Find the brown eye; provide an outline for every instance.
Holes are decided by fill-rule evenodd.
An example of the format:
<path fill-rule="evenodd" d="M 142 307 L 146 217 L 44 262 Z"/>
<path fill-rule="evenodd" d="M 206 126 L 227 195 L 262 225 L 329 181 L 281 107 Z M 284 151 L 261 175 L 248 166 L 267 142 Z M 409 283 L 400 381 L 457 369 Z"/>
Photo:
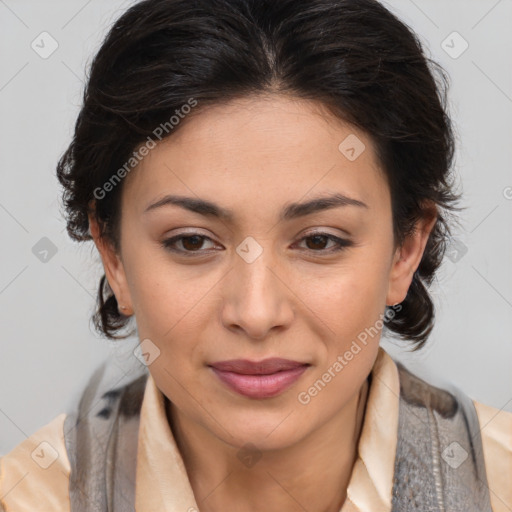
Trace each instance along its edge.
<path fill-rule="evenodd" d="M 174 252 L 184 254 L 197 252 L 195 253 L 205 252 L 203 246 L 206 241 L 214 242 L 209 237 L 193 233 L 188 234 L 182 234 L 162 241 L 161 244 L 165 249 Z M 181 247 L 177 244 L 181 243 Z"/>
<path fill-rule="evenodd" d="M 302 238 L 300 242 L 305 241 L 307 250 L 320 253 L 327 253 L 339 251 L 351 246 L 353 246 L 353 242 L 349 240 L 343 239 L 327 233 L 313 233 Z M 334 246 L 326 247 L 330 241 L 334 243 Z"/>
<path fill-rule="evenodd" d="M 204 239 L 205 238 L 197 235 L 193 235 L 193 236 L 182 237 L 181 239 L 183 247 L 187 250 L 192 250 L 200 249 L 203 244 Z"/>
<path fill-rule="evenodd" d="M 316 235 L 308 237 L 305 239 L 308 240 L 313 243 L 307 244 L 309 249 L 317 250 L 320 249 L 324 249 L 329 240 L 327 236 L 323 235 Z"/>

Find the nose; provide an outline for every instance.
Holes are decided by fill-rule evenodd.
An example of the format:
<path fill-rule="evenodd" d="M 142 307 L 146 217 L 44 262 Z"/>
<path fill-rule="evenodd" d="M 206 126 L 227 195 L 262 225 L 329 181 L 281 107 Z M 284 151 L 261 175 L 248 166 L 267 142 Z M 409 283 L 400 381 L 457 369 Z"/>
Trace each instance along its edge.
<path fill-rule="evenodd" d="M 279 330 L 285 329 L 291 324 L 294 314 L 293 304 L 294 300 L 291 283 L 286 283 L 287 279 L 286 272 L 277 264 L 269 249 L 262 250 L 256 258 L 244 258 L 244 254 L 235 258 L 234 267 L 226 278 L 223 301 L 222 320 L 225 327 L 231 330 L 243 331 L 248 338 L 255 340 L 264 340 Z M 249 248 L 249 252 L 254 249 Z"/>

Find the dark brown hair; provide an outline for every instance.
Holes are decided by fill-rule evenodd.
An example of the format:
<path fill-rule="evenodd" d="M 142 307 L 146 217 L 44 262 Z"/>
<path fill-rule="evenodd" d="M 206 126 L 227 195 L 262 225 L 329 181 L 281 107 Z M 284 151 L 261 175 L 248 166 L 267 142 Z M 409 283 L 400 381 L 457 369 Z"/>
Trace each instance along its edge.
<path fill-rule="evenodd" d="M 87 215 L 93 211 L 105 237 L 119 250 L 119 219 L 122 182 L 99 199 L 95 193 L 132 157 L 136 148 L 155 136 L 157 126 L 169 126 L 169 118 L 193 98 L 199 103 L 192 114 L 197 116 L 202 106 L 217 104 L 239 97 L 265 93 L 281 93 L 318 101 L 341 119 L 361 128 L 372 140 L 390 187 L 395 243 L 399 244 L 424 214 L 428 200 L 437 206 L 438 218 L 400 311 L 385 318 L 385 328 L 421 348 L 433 328 L 434 308 L 428 289 L 442 260 L 450 231 L 447 217 L 458 199 L 451 184 L 454 137 L 446 106 L 448 76 L 441 66 L 425 56 L 419 37 L 377 0 L 146 0 L 133 5 L 113 24 L 92 63 L 72 142 L 58 163 L 57 174 L 62 187 L 69 236 L 78 241 L 91 240 Z M 103 274 L 98 291 L 98 308 L 93 318 L 96 329 L 110 339 L 121 339 L 115 333 L 130 320 L 118 312 L 115 296 Z M 181 126 L 181 122 L 164 134 L 169 137 Z"/>

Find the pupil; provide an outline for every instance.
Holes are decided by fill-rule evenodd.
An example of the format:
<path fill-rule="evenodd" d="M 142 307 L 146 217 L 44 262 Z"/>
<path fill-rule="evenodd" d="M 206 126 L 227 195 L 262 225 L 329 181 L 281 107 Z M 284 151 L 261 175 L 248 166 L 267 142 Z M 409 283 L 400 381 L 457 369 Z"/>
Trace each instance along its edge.
<path fill-rule="evenodd" d="M 194 236 L 185 237 L 182 241 L 183 244 L 186 249 L 196 249 L 200 247 L 201 245 L 201 237 L 197 235 L 192 235 Z M 192 241 L 191 246 L 189 246 L 191 239 Z M 196 243 L 193 242 L 195 241 Z"/>
<path fill-rule="evenodd" d="M 322 244 L 322 239 L 325 243 L 325 239 L 326 237 L 322 235 L 315 235 L 309 238 L 313 241 L 313 245 L 315 245 L 318 243 L 320 243 L 320 245 L 326 245 L 324 244 L 326 243 Z M 317 247 L 312 247 L 315 248 L 319 248 Z M 320 248 L 322 248 L 321 246 Z"/>

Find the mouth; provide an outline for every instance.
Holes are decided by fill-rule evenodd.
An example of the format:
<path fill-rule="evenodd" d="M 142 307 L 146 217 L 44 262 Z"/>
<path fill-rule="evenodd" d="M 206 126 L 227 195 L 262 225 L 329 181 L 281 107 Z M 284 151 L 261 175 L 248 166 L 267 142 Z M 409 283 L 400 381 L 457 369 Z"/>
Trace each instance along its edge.
<path fill-rule="evenodd" d="M 272 358 L 261 361 L 235 360 L 218 362 L 208 365 L 220 380 L 232 390 L 244 396 L 257 399 L 274 397 L 280 394 L 290 387 L 306 370 L 311 364 L 279 358 Z"/>

